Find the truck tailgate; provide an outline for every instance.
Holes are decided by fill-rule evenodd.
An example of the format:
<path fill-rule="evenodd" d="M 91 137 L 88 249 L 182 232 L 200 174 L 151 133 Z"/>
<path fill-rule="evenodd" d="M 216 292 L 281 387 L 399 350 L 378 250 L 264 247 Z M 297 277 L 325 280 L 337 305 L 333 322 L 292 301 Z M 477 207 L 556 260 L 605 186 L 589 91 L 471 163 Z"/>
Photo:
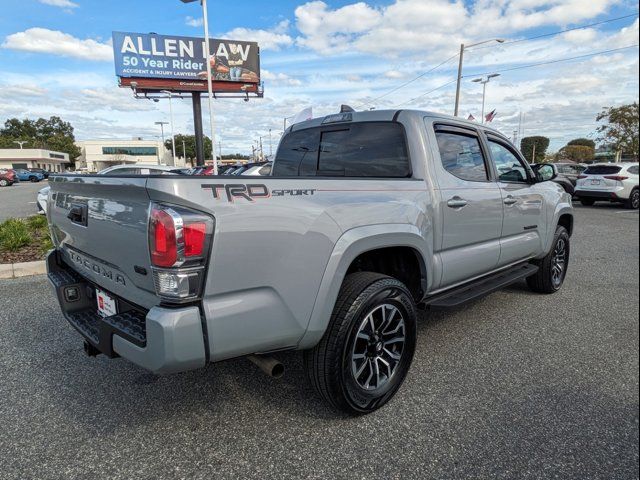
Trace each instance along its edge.
<path fill-rule="evenodd" d="M 146 178 L 134 178 L 98 176 L 69 175 L 52 177 L 50 181 L 51 191 L 48 208 L 48 214 L 54 240 L 63 260 L 86 278 L 106 290 L 142 307 L 150 308 L 160 302 L 155 294 L 153 280 L 151 273 L 148 240 L 148 225 L 149 199 L 145 186 Z"/>

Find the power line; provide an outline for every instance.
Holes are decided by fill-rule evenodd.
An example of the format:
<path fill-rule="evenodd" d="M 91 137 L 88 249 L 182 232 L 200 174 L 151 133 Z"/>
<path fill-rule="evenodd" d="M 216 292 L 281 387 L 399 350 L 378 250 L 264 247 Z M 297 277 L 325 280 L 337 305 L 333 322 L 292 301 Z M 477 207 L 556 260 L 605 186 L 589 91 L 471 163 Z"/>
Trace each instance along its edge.
<path fill-rule="evenodd" d="M 461 78 L 478 77 L 492 73 L 499 73 L 535 67 L 545 65 L 559 63 L 604 54 L 611 53 L 631 48 L 636 48 L 640 45 L 637 44 L 629 46 L 595 52 L 578 56 L 552 60 L 548 61 L 508 68 L 500 70 L 492 70 L 487 72 L 465 75 Z M 420 95 L 395 106 L 394 108 L 410 103 L 420 98 L 445 87 L 457 81 L 457 79 L 454 79 Z"/>
<path fill-rule="evenodd" d="M 447 63 L 458 56 L 460 54 L 456 53 L 456 54 L 448 58 L 442 62 L 412 79 L 404 83 L 373 99 L 358 106 L 359 107 L 365 105 L 370 105 L 374 102 L 410 84 L 432 72 L 441 66 Z"/>
<path fill-rule="evenodd" d="M 636 13 L 614 18 L 604 20 L 590 24 L 586 24 L 562 30 L 520 39 L 506 41 L 500 44 L 491 44 L 468 49 L 471 51 L 479 50 L 489 48 L 493 48 L 500 45 L 501 46 L 549 37 L 572 31 L 578 30 L 591 27 L 613 22 L 633 17 L 637 17 L 640 13 L 636 12 Z"/>
<path fill-rule="evenodd" d="M 557 35 L 571 31 L 578 30 L 625 19 L 638 16 L 638 12 L 626 15 L 597 22 L 586 24 L 562 30 L 516 40 L 506 41 L 500 44 L 492 44 L 468 49 L 469 52 L 487 48 L 493 48 L 499 45 L 506 45 L 528 41 Z M 399 90 L 425 76 L 447 63 L 453 59 L 459 56 L 458 52 L 437 65 L 406 82 L 397 86 L 383 94 L 370 100 L 357 105 L 356 108 L 359 108 L 365 105 L 371 105 L 378 100 L 387 96 Z M 529 67 L 520 67 L 524 69 Z"/>
<path fill-rule="evenodd" d="M 485 72 L 465 75 L 461 78 L 478 77 L 493 73 L 500 73 L 523 69 L 545 65 L 559 63 L 604 54 L 615 52 L 631 48 L 635 48 L 639 46 L 638 44 L 612 49 L 595 52 L 577 56 L 535 63 L 497 70 L 493 70 Z"/>
<path fill-rule="evenodd" d="M 441 85 L 422 94 L 409 100 L 395 106 L 394 108 L 396 108 L 406 104 L 414 101 L 429 94 L 441 89 L 456 82 L 457 78 L 453 80 L 452 80 Z"/>

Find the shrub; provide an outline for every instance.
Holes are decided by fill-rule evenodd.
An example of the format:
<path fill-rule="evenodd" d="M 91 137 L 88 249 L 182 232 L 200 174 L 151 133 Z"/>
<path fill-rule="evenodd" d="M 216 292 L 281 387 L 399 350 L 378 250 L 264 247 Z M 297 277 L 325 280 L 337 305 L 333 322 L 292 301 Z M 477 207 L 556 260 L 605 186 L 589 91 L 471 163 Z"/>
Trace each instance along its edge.
<path fill-rule="evenodd" d="M 27 221 L 28 226 L 31 230 L 46 229 L 48 225 L 46 217 L 43 215 L 33 215 L 28 218 Z"/>
<path fill-rule="evenodd" d="M 27 227 L 27 225 L 23 220 L 17 219 L 8 219 L 0 225 L 0 249 L 12 252 L 16 251 L 22 247 L 31 244 L 31 236 Z"/>

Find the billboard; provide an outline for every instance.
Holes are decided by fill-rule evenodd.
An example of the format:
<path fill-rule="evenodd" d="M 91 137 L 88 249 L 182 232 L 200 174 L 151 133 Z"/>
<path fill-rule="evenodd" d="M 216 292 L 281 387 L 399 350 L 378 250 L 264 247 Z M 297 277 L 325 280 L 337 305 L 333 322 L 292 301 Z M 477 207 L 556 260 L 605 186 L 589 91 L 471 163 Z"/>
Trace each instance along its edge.
<path fill-rule="evenodd" d="M 244 87 L 242 91 L 247 89 L 246 84 L 258 84 L 260 80 L 260 56 L 258 44 L 254 42 L 214 39 L 210 39 L 210 54 L 206 55 L 204 38 L 121 32 L 112 32 L 116 75 L 120 77 L 121 85 L 130 84 L 124 79 L 161 79 L 166 88 L 172 88 L 171 85 L 189 85 L 188 90 L 207 90 L 206 81 L 206 67 L 210 68 L 214 86 L 232 82 L 239 86 L 224 89 L 240 91 L 240 86 Z"/>

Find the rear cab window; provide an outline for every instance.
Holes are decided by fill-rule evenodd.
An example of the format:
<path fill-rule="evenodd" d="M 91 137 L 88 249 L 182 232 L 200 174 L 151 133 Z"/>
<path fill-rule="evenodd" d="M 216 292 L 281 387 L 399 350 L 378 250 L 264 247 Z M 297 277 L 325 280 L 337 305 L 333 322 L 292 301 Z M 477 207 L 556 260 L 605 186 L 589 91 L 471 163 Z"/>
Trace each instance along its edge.
<path fill-rule="evenodd" d="M 411 176 L 411 167 L 404 129 L 398 122 L 356 122 L 325 125 L 292 132 L 285 136 L 278 149 L 273 165 L 272 176 L 278 176 L 364 177 L 379 178 L 405 178 Z"/>
<path fill-rule="evenodd" d="M 615 174 L 620 172 L 621 168 L 620 166 L 608 165 L 599 165 L 597 166 L 591 166 L 584 170 L 583 174 L 590 175 L 606 175 Z"/>

